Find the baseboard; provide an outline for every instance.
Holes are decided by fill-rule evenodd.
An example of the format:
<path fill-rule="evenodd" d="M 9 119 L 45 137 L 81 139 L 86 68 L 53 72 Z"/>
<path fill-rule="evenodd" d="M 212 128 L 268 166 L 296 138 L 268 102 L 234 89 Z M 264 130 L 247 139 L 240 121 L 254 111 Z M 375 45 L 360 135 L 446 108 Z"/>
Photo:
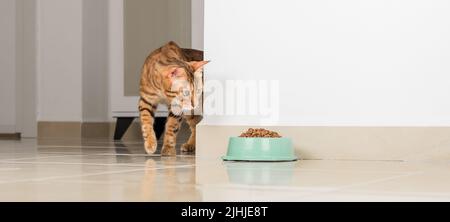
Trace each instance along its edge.
<path fill-rule="evenodd" d="M 104 122 L 43 122 L 38 122 L 38 139 L 59 138 L 75 139 L 90 138 L 98 138 L 100 139 L 111 138 L 111 128 L 113 128 L 116 123 Z"/>
<path fill-rule="evenodd" d="M 92 139 L 113 140 L 113 138 L 116 122 L 83 122 L 85 123 L 77 122 L 38 122 L 38 138 L 40 144 L 47 144 L 47 139 L 51 139 L 54 143 L 54 139 L 62 139 L 67 142 L 71 142 L 74 144 L 79 144 L 82 139 Z M 140 124 L 137 120 L 130 125 L 130 126 L 124 135 L 121 141 L 143 142 Z M 190 130 L 188 125 L 184 122 L 183 123 L 177 137 L 178 143 L 183 143 L 187 141 L 190 135 Z"/>
<path fill-rule="evenodd" d="M 132 123 L 127 131 L 124 135 L 122 139 L 122 141 L 143 141 L 140 123 L 136 121 Z M 185 121 L 183 121 L 183 122 L 177 136 L 177 143 L 183 143 L 187 141 L 190 135 L 190 131 L 189 127 Z M 115 126 L 115 123 L 111 123 L 110 127 L 110 138 L 113 138 Z"/>
<path fill-rule="evenodd" d="M 142 141 L 142 134 L 140 124 L 139 122 L 135 121 L 129 127 L 125 134 L 123 135 L 122 140 L 123 141 Z M 115 127 L 115 123 L 111 123 L 110 126 L 110 138 L 113 138 Z"/>
<path fill-rule="evenodd" d="M 21 138 L 21 133 L 0 133 L 0 140 L 20 140 Z"/>
<path fill-rule="evenodd" d="M 113 128 L 113 123 L 105 122 L 85 122 L 81 124 L 81 137 L 84 138 L 111 138 L 111 136 L 110 129 Z"/>
<path fill-rule="evenodd" d="M 50 138 L 81 138 L 81 122 L 45 122 L 41 121 L 43 122 L 38 122 L 38 137 L 39 139 Z"/>
<path fill-rule="evenodd" d="M 289 137 L 293 139 L 294 147 L 298 156 L 303 159 L 321 159 L 344 160 L 390 160 L 394 161 L 417 160 L 443 160 L 448 161 L 450 158 L 450 127 L 305 127 L 288 126 L 284 127 L 264 127 L 276 131 L 285 137 Z M 215 126 L 200 124 L 197 127 L 197 158 L 209 158 L 218 159 L 226 153 L 227 148 L 228 138 L 232 136 L 237 136 L 246 129 L 253 126 Z"/>

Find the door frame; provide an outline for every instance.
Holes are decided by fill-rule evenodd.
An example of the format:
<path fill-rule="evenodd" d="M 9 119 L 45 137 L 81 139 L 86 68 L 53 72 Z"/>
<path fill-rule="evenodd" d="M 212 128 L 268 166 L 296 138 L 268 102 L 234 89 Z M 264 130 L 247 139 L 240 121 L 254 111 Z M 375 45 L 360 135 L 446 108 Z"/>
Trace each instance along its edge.
<path fill-rule="evenodd" d="M 37 37 L 38 23 L 38 1 L 16 0 L 16 25 L 16 55 L 15 59 L 16 67 L 15 97 L 16 111 L 15 130 L 17 133 L 21 133 L 21 137 L 26 138 L 33 138 L 37 137 L 37 72 L 38 57 L 37 52 L 38 41 Z"/>

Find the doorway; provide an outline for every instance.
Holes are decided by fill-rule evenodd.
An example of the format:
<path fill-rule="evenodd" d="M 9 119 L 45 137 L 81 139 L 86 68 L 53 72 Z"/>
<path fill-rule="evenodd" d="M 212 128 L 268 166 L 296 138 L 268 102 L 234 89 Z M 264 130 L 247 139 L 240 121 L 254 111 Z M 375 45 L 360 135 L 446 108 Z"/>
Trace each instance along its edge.
<path fill-rule="evenodd" d="M 139 82 L 142 65 L 149 53 L 153 50 L 170 41 L 174 41 L 182 47 L 191 48 L 191 0 L 134 0 L 132 1 L 124 1 L 124 50 L 125 55 L 124 62 L 124 92 L 125 96 L 138 96 L 139 92 Z"/>
<path fill-rule="evenodd" d="M 112 116 L 137 115 L 136 106 L 138 99 L 140 74 L 143 63 L 152 50 L 171 40 L 176 42 L 183 47 L 203 50 L 203 28 L 204 18 L 203 14 L 204 0 L 135 0 L 131 1 L 117 0 L 110 0 L 109 7 L 109 49 L 110 59 L 109 63 L 110 77 L 110 99 Z M 161 105 L 158 109 L 157 115 L 167 115 L 167 108 Z"/>

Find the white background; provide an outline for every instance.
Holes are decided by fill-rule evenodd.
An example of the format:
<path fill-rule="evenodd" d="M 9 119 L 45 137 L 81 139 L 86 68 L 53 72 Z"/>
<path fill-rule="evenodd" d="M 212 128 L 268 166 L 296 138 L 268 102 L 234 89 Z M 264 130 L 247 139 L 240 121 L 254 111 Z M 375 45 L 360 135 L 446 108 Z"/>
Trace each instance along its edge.
<path fill-rule="evenodd" d="M 328 0 L 304 1 L 280 0 L 216 0 L 205 2 L 205 48 L 207 59 L 214 60 L 207 68 L 206 78 L 210 80 L 243 79 L 280 79 L 280 125 L 362 125 L 413 126 L 417 125 L 450 126 L 450 1 L 442 0 L 342 0 L 338 1 Z M 259 124 L 258 120 L 235 116 L 215 116 L 207 118 L 210 124 Z"/>

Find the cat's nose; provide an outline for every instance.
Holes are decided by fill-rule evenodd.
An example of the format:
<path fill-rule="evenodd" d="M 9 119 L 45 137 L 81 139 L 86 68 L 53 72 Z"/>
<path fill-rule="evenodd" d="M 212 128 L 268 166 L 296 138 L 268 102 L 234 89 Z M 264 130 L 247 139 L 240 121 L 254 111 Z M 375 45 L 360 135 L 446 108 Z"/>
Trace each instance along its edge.
<path fill-rule="evenodd" d="M 183 110 L 192 110 L 193 108 L 192 103 L 187 100 L 185 100 L 183 104 Z"/>

